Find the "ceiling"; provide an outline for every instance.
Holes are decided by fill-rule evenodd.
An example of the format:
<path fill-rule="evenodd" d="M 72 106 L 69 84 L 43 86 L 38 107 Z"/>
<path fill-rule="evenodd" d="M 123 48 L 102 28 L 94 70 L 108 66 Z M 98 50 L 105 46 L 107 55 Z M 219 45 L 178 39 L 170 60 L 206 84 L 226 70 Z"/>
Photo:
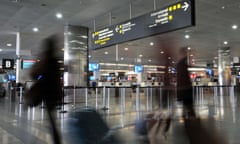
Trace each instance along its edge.
<path fill-rule="evenodd" d="M 57 33 L 63 36 L 63 27 L 68 24 L 75 25 L 79 25 L 89 27 L 90 31 L 94 29 L 100 29 L 104 27 L 124 21 L 130 18 L 130 2 L 131 4 L 131 17 L 135 17 L 154 10 L 154 0 L 0 0 L 0 49 L 3 49 L 0 53 L 0 58 L 15 58 L 16 37 L 14 32 L 20 32 L 21 36 L 21 45 L 22 55 L 26 57 L 34 57 L 41 49 L 40 44 L 42 39 L 52 34 Z M 109 47 L 95 50 L 90 49 L 89 58 L 91 62 L 116 63 L 121 63 L 130 64 L 139 63 L 153 65 L 161 65 L 169 61 L 173 62 L 177 61 L 177 51 L 180 47 L 191 46 L 191 52 L 195 65 L 205 65 L 217 60 L 217 49 L 221 47 L 230 47 L 231 51 L 231 56 L 235 57 L 240 55 L 240 32 L 239 28 L 235 30 L 231 29 L 233 24 L 240 25 L 240 1 L 236 0 L 195 0 L 196 6 L 196 26 L 139 40 L 123 43 L 118 45 L 118 55 L 116 58 L 116 46 Z M 176 0 L 155 0 L 156 8 L 160 8 L 176 2 Z M 63 15 L 63 19 L 56 19 L 55 14 L 60 11 Z M 31 31 L 33 27 L 38 27 L 39 31 L 35 32 Z M 168 59 L 167 51 L 171 54 L 171 59 Z M 187 40 L 184 36 L 187 34 L 191 37 Z M 154 43 L 154 46 L 149 45 L 150 41 Z M 6 46 L 7 43 L 11 43 L 13 46 Z M 224 45 L 223 41 L 228 41 L 228 44 Z M 124 48 L 128 48 L 127 52 Z M 160 53 L 164 50 L 164 54 Z M 107 56 L 104 52 L 108 52 Z"/>

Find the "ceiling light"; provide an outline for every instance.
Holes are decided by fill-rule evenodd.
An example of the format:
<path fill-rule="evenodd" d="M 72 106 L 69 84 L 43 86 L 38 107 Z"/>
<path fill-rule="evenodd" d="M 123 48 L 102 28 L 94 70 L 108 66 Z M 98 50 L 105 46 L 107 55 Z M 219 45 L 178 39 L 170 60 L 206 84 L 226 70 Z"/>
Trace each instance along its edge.
<path fill-rule="evenodd" d="M 225 6 L 220 7 L 223 9 L 225 9 Z"/>
<path fill-rule="evenodd" d="M 89 55 L 88 58 L 91 58 L 91 55 Z"/>
<path fill-rule="evenodd" d="M 191 54 L 190 57 L 193 57 L 193 54 Z"/>
<path fill-rule="evenodd" d="M 5 44 L 9 47 L 11 47 L 13 45 L 10 43 Z"/>
<path fill-rule="evenodd" d="M 80 36 L 85 39 L 89 38 L 85 35 Z"/>
<path fill-rule="evenodd" d="M 236 25 L 232 25 L 232 29 L 237 29 L 239 27 Z"/>
<path fill-rule="evenodd" d="M 171 59 L 171 57 L 168 57 L 168 59 Z"/>
<path fill-rule="evenodd" d="M 143 57 L 142 53 L 141 55 L 140 53 L 139 57 Z"/>
<path fill-rule="evenodd" d="M 226 41 L 222 42 L 226 45 L 228 44 L 228 41 Z"/>
<path fill-rule="evenodd" d="M 152 42 L 150 42 L 150 46 L 153 46 L 155 44 Z"/>
<path fill-rule="evenodd" d="M 151 62 L 153 60 L 149 59 L 148 62 Z"/>
<path fill-rule="evenodd" d="M 4 50 L 0 49 L 0 52 Z"/>
<path fill-rule="evenodd" d="M 186 34 L 188 35 L 185 35 L 185 38 L 188 39 L 190 38 L 190 35 Z"/>
<path fill-rule="evenodd" d="M 40 30 L 36 27 L 34 27 L 33 30 L 34 32 L 38 32 Z"/>
<path fill-rule="evenodd" d="M 191 50 L 191 47 L 186 48 L 189 50 Z"/>
<path fill-rule="evenodd" d="M 122 60 L 124 60 L 124 57 L 119 58 Z"/>
<path fill-rule="evenodd" d="M 60 19 L 64 16 L 60 13 L 56 13 L 56 17 L 59 19 Z"/>
<path fill-rule="evenodd" d="M 214 59 L 218 59 L 218 57 L 214 57 Z"/>
<path fill-rule="evenodd" d="M 125 51 L 129 51 L 128 50 L 127 46 L 126 48 L 124 48 Z"/>
<path fill-rule="evenodd" d="M 109 55 L 108 54 L 107 50 L 106 52 L 104 52 L 105 55 Z"/>
<path fill-rule="evenodd" d="M 162 54 L 164 54 L 164 51 L 159 52 Z"/>

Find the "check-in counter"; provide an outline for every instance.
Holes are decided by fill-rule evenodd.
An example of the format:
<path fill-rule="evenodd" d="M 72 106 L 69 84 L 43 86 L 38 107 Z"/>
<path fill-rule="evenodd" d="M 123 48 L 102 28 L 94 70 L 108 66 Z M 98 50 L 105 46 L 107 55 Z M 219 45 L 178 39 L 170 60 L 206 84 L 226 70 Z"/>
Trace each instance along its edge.
<path fill-rule="evenodd" d="M 108 87 L 113 86 L 115 86 L 115 83 L 113 82 L 102 82 L 102 86 Z"/>
<path fill-rule="evenodd" d="M 208 82 L 208 86 L 217 86 L 217 83 L 215 82 Z"/>
<path fill-rule="evenodd" d="M 115 86 L 124 87 L 130 87 L 131 85 L 131 83 L 129 82 L 116 82 Z"/>

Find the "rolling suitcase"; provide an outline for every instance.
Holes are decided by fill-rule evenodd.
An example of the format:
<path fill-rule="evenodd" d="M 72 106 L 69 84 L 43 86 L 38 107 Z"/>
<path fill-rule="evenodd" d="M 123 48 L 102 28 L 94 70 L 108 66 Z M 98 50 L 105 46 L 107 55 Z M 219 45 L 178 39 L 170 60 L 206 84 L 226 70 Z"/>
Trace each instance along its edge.
<path fill-rule="evenodd" d="M 107 124 L 96 110 L 92 108 L 82 108 L 70 113 L 71 122 L 67 125 L 71 125 L 72 131 L 70 131 L 68 135 L 71 140 L 71 144 L 77 143 L 86 144 L 118 144 L 121 142 L 117 138 L 112 132 Z"/>

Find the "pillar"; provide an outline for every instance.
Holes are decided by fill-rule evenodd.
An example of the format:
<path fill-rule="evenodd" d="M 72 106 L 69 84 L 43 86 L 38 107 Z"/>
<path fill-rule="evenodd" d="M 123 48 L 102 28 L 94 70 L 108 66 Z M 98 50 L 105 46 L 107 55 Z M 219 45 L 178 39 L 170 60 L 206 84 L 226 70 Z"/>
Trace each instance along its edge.
<path fill-rule="evenodd" d="M 88 61 L 88 28 L 80 26 L 76 26 L 68 25 L 64 27 L 64 85 L 67 86 L 73 86 L 71 85 L 80 86 L 87 86 L 88 76 L 87 77 Z"/>
<path fill-rule="evenodd" d="M 21 66 L 20 51 L 20 32 L 17 32 L 16 35 L 16 57 L 17 55 L 16 64 L 16 83 L 19 83 L 20 81 L 20 74 Z"/>
<path fill-rule="evenodd" d="M 222 47 L 224 48 L 219 48 L 218 51 L 218 79 L 219 85 L 230 85 L 231 83 L 231 76 L 230 61 L 231 63 L 230 56 L 230 48 L 228 47 Z"/>

